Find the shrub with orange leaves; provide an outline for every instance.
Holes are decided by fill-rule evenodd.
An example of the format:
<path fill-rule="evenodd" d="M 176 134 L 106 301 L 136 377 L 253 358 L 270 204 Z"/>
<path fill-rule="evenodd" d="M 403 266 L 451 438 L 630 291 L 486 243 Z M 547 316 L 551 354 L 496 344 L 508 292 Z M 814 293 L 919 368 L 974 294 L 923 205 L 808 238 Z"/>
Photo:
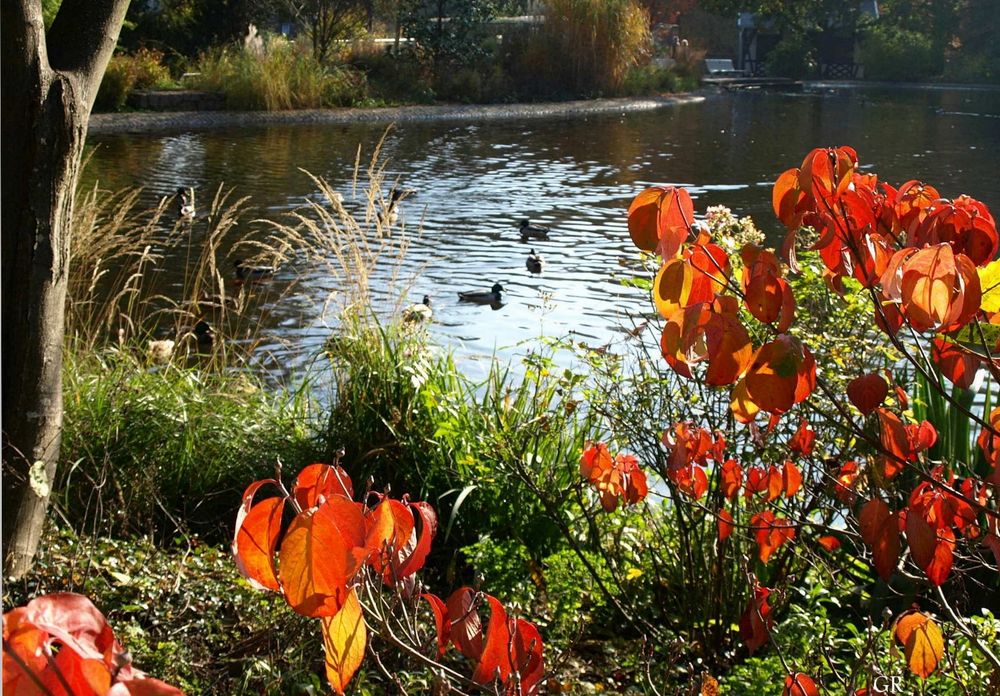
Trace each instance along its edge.
<path fill-rule="evenodd" d="M 281 593 L 294 612 L 319 619 L 328 684 L 341 695 L 364 660 L 370 629 L 394 645 L 418 652 L 422 646 L 406 644 L 405 637 L 394 632 L 391 613 L 400 602 L 425 600 L 433 613 L 437 649 L 424 660 L 433 663 L 452 645 L 474 665 L 474 673 L 467 677 L 441 665 L 438 670 L 443 679 L 491 687 L 508 696 L 525 696 L 538 693 L 544 674 L 542 637 L 533 623 L 511 615 L 496 598 L 468 587 L 456 590 L 446 602 L 431 593 L 420 593 L 415 574 L 423 567 L 437 529 L 437 517 L 431 505 L 367 491 L 362 502 L 355 501 L 352 480 L 341 466 L 317 463 L 302 469 L 288 492 L 279 477 L 255 482 L 247 488 L 238 514 L 232 550 L 239 571 L 254 587 Z M 381 600 L 380 586 L 395 596 L 374 608 L 364 604 Z M 487 606 L 491 615 L 485 632 L 477 608 Z M 267 486 L 279 494 L 254 502 L 259 492 Z M 623 476 L 635 478 L 628 461 L 619 465 Z M 294 515 L 289 525 L 282 522 L 286 509 Z"/>
<path fill-rule="evenodd" d="M 629 210 L 629 230 L 640 249 L 660 254 L 660 270 L 653 285 L 653 300 L 663 319 L 660 347 L 665 363 L 679 378 L 725 392 L 729 412 L 705 418 L 711 423 L 727 416 L 746 428 L 726 430 L 733 449 L 710 449 L 708 430 L 689 422 L 666 423 L 663 477 L 679 494 L 675 502 L 711 511 L 720 550 L 743 539 L 755 542 L 759 564 L 745 569 L 748 577 L 779 577 L 768 572 L 797 547 L 814 546 L 833 560 L 851 553 L 864 559 L 883 583 L 914 575 L 921 578 L 923 602 L 948 602 L 933 591 L 960 582 L 966 572 L 993 572 L 982 565 L 984 545 L 1000 558 L 1000 518 L 996 496 L 1000 480 L 1000 410 L 977 414 L 973 399 L 952 395 L 972 387 L 983 370 L 1000 380 L 1000 259 L 996 223 L 986 204 L 964 195 L 948 201 L 930 184 L 910 180 L 896 188 L 861 168 L 857 152 L 848 146 L 811 150 L 799 166 L 779 175 L 772 191 L 773 210 L 788 231 L 778 252 L 753 243 L 729 251 L 695 222 L 693 201 L 681 188 L 659 187 L 640 193 Z M 882 375 L 868 355 L 858 355 L 853 363 L 818 364 L 829 351 L 799 326 L 795 279 L 803 252 L 799 231 L 808 226 L 810 263 L 820 263 L 827 288 L 874 316 L 874 333 L 867 337 L 899 361 Z M 965 436 L 948 431 L 949 424 L 913 416 L 905 384 L 916 374 L 959 417 L 974 425 L 984 462 L 939 459 L 942 439 Z M 911 670 L 924 679 L 937 669 L 944 648 L 937 625 L 918 611 L 898 619 L 896 632 Z M 751 653 L 767 643 L 772 622 L 771 589 L 753 581 L 751 602 L 740 621 L 740 633 Z M 818 693 L 813 678 L 795 671 L 786 678 L 784 694 Z M 847 520 L 847 530 L 828 527 L 834 517 Z M 819 440 L 816 427 L 821 422 L 833 441 Z M 788 415 L 798 426 L 781 426 Z"/>

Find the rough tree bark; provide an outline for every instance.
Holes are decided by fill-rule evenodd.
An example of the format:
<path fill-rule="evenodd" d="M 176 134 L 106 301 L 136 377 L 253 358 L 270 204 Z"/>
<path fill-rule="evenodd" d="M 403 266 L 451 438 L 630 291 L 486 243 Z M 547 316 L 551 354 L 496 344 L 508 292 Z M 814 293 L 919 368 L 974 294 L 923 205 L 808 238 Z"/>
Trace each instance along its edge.
<path fill-rule="evenodd" d="M 2 256 L 2 311 L 3 543 L 5 575 L 18 577 L 30 569 L 42 530 L 59 453 L 62 412 L 61 372 L 64 319 L 73 199 L 90 112 L 105 68 L 112 54 L 130 0 L 64 0 L 46 37 L 40 0 L 4 0 L 0 5 L 0 50 L 4 72 L 1 89 L 3 154 L 0 184 L 0 252 Z"/>

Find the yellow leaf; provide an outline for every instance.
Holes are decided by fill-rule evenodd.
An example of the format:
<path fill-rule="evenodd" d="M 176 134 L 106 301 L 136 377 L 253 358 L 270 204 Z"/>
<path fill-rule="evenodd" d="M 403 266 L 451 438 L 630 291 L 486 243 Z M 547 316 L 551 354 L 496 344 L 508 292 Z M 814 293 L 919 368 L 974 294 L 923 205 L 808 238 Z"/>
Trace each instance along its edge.
<path fill-rule="evenodd" d="M 643 572 L 640 568 L 632 567 L 627 571 L 626 576 L 626 580 L 633 580 L 638 578 L 642 576 Z"/>
<path fill-rule="evenodd" d="M 979 275 L 982 291 L 981 310 L 988 312 L 995 312 L 1000 311 L 1000 259 L 992 262 L 985 267 L 977 269 Z"/>
<path fill-rule="evenodd" d="M 367 631 L 361 607 L 357 597 L 356 590 L 352 589 L 344 604 L 334 616 L 322 618 L 322 629 L 325 654 L 325 665 L 328 681 L 335 691 L 343 696 L 345 688 L 357 670 L 363 660 L 367 637 Z"/>
<path fill-rule="evenodd" d="M 934 672 L 944 653 L 944 646 L 942 634 L 936 624 L 928 616 L 916 611 L 903 615 L 897 622 L 895 632 L 896 638 L 904 647 L 904 653 L 910 670 L 924 680 Z"/>

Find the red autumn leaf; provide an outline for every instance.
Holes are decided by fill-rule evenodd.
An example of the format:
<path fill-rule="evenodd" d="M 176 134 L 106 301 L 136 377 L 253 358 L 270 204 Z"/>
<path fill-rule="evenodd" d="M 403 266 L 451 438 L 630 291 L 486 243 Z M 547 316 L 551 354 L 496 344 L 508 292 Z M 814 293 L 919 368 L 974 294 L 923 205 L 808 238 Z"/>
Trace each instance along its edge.
<path fill-rule="evenodd" d="M 884 469 L 884 473 L 887 479 L 895 477 L 903 468 L 906 462 L 915 460 L 916 456 L 911 441 L 909 432 L 900 419 L 893 413 L 883 408 L 877 408 L 876 413 L 878 418 L 880 443 L 884 454 L 882 458 Z"/>
<path fill-rule="evenodd" d="M 709 243 L 706 235 L 700 235 L 695 246 L 685 255 L 685 259 L 692 271 L 692 279 L 690 293 L 687 300 L 687 304 L 701 303 L 711 303 L 716 299 L 716 295 L 725 288 L 731 273 L 731 267 L 728 255 L 721 247 L 713 243 Z"/>
<path fill-rule="evenodd" d="M 761 467 L 754 466 L 747 469 L 747 475 L 745 487 L 745 497 L 749 498 L 754 494 L 762 491 L 769 490 L 771 478 L 769 472 Z"/>
<path fill-rule="evenodd" d="M 844 464 L 838 472 L 836 482 L 834 486 L 834 495 L 843 502 L 851 504 L 856 496 L 855 490 L 860 471 L 857 461 L 851 461 Z"/>
<path fill-rule="evenodd" d="M 768 470 L 768 494 L 766 498 L 766 502 L 771 502 L 779 497 L 784 489 L 784 483 L 782 471 L 772 464 Z"/>
<path fill-rule="evenodd" d="M 300 513 L 293 521 L 282 543 L 279 555 L 279 575 L 286 599 L 293 610 L 303 615 L 317 617 L 331 616 L 337 613 L 348 596 L 347 585 L 367 559 L 370 552 L 366 546 L 365 525 L 362 506 L 339 496 L 333 496 L 317 507 Z"/>
<path fill-rule="evenodd" d="M 802 482 L 802 474 L 796 465 L 790 461 L 786 461 L 783 466 L 781 474 L 783 491 L 786 497 L 793 497 L 797 491 L 801 488 Z"/>
<path fill-rule="evenodd" d="M 887 299 L 900 304 L 902 313 L 917 331 L 932 330 L 946 332 L 960 328 L 969 322 L 979 309 L 981 301 L 981 284 L 974 264 L 963 254 L 954 254 L 950 245 L 944 243 L 916 250 L 911 248 L 902 249 L 894 255 L 882 277 L 883 293 Z"/>
<path fill-rule="evenodd" d="M 817 538 L 817 543 L 830 553 L 840 548 L 841 544 L 840 540 L 837 537 L 829 535 L 825 535 Z"/>
<path fill-rule="evenodd" d="M 585 450 L 581 458 L 581 475 L 594 485 L 600 494 L 602 507 L 608 512 L 615 510 L 620 498 L 627 504 L 634 504 L 643 500 L 649 491 L 645 474 L 639 467 L 637 459 L 633 455 L 619 454 L 612 458 L 605 443 L 596 443 Z"/>
<path fill-rule="evenodd" d="M 182 696 L 179 690 L 158 680 L 149 678 L 132 666 L 129 655 L 114 637 L 112 630 L 101 612 L 84 596 L 73 593 L 55 593 L 38 597 L 22 607 L 11 610 L 3 615 L 3 692 L 13 694 L 55 694 L 94 695 L 138 693 L 153 696 Z"/>
<path fill-rule="evenodd" d="M 872 548 L 874 564 L 879 575 L 886 583 L 894 572 L 898 561 L 900 550 L 900 543 L 898 525 L 898 514 L 890 511 L 886 503 L 875 497 L 863 506 L 859 516 L 860 532 L 863 540 Z"/>
<path fill-rule="evenodd" d="M 863 415 L 868 415 L 883 403 L 888 393 L 888 385 L 884 379 L 877 374 L 872 373 L 858 377 L 851 381 L 847 388 L 847 393 L 851 403 L 855 405 Z"/>
<path fill-rule="evenodd" d="M 694 220 L 693 203 L 686 189 L 669 186 L 655 186 L 647 189 L 636 196 L 630 205 L 628 213 L 628 224 L 630 235 L 635 245 L 642 250 L 650 252 L 657 251 L 665 259 L 675 257 L 690 232 L 691 224 Z"/>
<path fill-rule="evenodd" d="M 950 528 L 945 527 L 937 530 L 933 556 L 927 565 L 922 567 L 930 582 L 934 586 L 939 586 L 943 584 L 949 575 L 953 564 L 955 541 L 955 536 Z"/>
<path fill-rule="evenodd" d="M 947 243 L 955 253 L 966 255 L 976 266 L 985 266 L 995 258 L 998 248 L 998 237 L 994 220 L 985 205 L 967 196 L 961 196 L 953 202 L 941 199 L 933 201 L 925 211 L 923 219 L 908 228 L 907 246 L 919 247 Z"/>
<path fill-rule="evenodd" d="M 733 459 L 729 459 L 723 465 L 721 469 L 721 489 L 724 496 L 728 499 L 733 499 L 738 493 L 742 485 L 743 475 L 742 467 Z"/>
<path fill-rule="evenodd" d="M 801 419 L 798 429 L 788 444 L 790 450 L 806 457 L 810 456 L 813 450 L 816 436 L 814 431 L 805 419 Z"/>
<path fill-rule="evenodd" d="M 336 494 L 349 499 L 353 499 L 353 486 L 350 478 L 343 468 L 320 463 L 316 463 L 305 467 L 298 474 L 293 484 L 292 495 L 302 510 L 317 506 L 321 497 L 326 498 Z"/>
<path fill-rule="evenodd" d="M 469 587 L 463 587 L 454 591 L 446 601 L 447 613 L 451 623 L 450 636 L 453 643 L 459 651 L 467 658 L 471 660 L 478 660 L 483 649 L 483 640 L 481 619 L 476 608 L 476 591 Z"/>
<path fill-rule="evenodd" d="M 794 538 L 796 533 L 794 528 L 787 520 L 776 517 L 771 511 L 763 511 L 752 516 L 749 529 L 754 532 L 759 549 L 759 556 L 761 561 L 766 564 L 773 553 L 786 542 Z"/>
<path fill-rule="evenodd" d="M 707 491 L 708 485 L 708 480 L 706 472 L 702 466 L 693 463 L 678 469 L 668 468 L 666 472 L 669 480 L 676 485 L 679 490 L 693 499 L 697 500 L 704 496 Z"/>
<path fill-rule="evenodd" d="M 437 528 L 437 516 L 432 506 L 425 502 L 413 502 L 408 505 L 409 509 L 415 512 L 415 519 L 419 521 L 418 529 L 415 529 L 408 544 L 399 551 L 399 566 L 395 573 L 396 580 L 408 577 L 422 568 L 430 551 L 433 538 L 436 534 Z"/>
<path fill-rule="evenodd" d="M 511 638 L 508 618 L 505 610 L 501 603 L 495 598 L 487 594 L 484 597 L 490 608 L 491 613 L 486 632 L 482 651 L 472 678 L 476 683 L 485 685 L 492 683 L 496 678 L 505 683 L 509 679 L 512 668 L 510 650 Z"/>
<path fill-rule="evenodd" d="M 955 343 L 936 337 L 932 343 L 931 357 L 933 361 L 944 376 L 957 387 L 967 389 L 972 386 L 979 368 L 984 363 L 982 359 L 967 349 Z"/>
<path fill-rule="evenodd" d="M 749 335 L 730 305 L 720 301 L 729 298 L 723 297 L 718 302 L 695 304 L 673 314 L 664 326 L 661 338 L 661 351 L 668 364 L 677 373 L 688 378 L 692 377 L 690 365 L 706 361 L 709 366 L 704 378 L 707 385 L 718 386 L 732 384 L 746 369 L 753 357 L 753 351 Z"/>
<path fill-rule="evenodd" d="M 795 673 L 787 675 L 784 681 L 784 687 L 782 692 L 782 696 L 819 696 L 819 691 L 813 679 L 809 676 L 801 672 L 795 672 Z"/>
<path fill-rule="evenodd" d="M 917 566 L 924 570 L 933 561 L 937 539 L 935 531 L 926 520 L 921 512 L 912 508 L 907 511 L 906 520 L 906 534 L 912 559 Z"/>
<path fill-rule="evenodd" d="M 806 156 L 800 168 L 799 179 L 799 187 L 815 200 L 825 200 L 847 192 L 858 164 L 857 155 L 853 148 L 843 146 L 836 148 L 816 148 Z"/>
<path fill-rule="evenodd" d="M 366 546 L 370 552 L 369 562 L 380 574 L 387 570 L 389 562 L 410 540 L 414 529 L 414 518 L 412 512 L 400 501 L 386 497 L 375 507 L 365 514 Z"/>
<path fill-rule="evenodd" d="M 771 628 L 774 622 L 767 600 L 771 589 L 755 584 L 752 597 L 739 622 L 739 628 L 741 637 L 751 654 L 768 642 Z"/>
<path fill-rule="evenodd" d="M 280 536 L 282 516 L 284 508 L 284 498 L 269 498 L 253 506 L 253 500 L 260 488 L 268 484 L 280 487 L 275 479 L 267 479 L 253 483 L 246 489 L 236 518 L 234 537 L 231 548 L 239 572 L 248 579 L 252 586 L 261 589 L 280 590 L 275 567 L 274 558 Z"/>
<path fill-rule="evenodd" d="M 427 601 L 431 608 L 434 616 L 437 634 L 438 652 L 438 658 L 442 657 L 445 653 L 450 640 L 451 623 L 447 607 L 441 599 L 432 593 L 425 593 L 420 596 Z"/>
<path fill-rule="evenodd" d="M 772 192 L 772 203 L 775 214 L 782 223 L 791 231 L 797 230 L 801 225 L 803 215 L 807 212 L 806 195 L 799 186 L 799 169 L 789 169 L 782 173 L 775 182 Z"/>
<path fill-rule="evenodd" d="M 723 541 L 731 535 L 735 528 L 733 523 L 734 521 L 732 516 L 726 509 L 721 509 L 718 514 L 718 535 L 719 541 Z"/>

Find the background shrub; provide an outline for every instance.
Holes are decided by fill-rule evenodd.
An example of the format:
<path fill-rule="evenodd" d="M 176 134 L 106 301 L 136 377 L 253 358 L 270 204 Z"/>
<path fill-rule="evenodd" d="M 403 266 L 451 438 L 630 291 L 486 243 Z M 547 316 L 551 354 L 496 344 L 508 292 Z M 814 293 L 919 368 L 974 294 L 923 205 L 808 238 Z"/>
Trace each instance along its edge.
<path fill-rule="evenodd" d="M 866 78 L 871 79 L 902 81 L 914 81 L 928 78 L 936 73 L 936 59 L 931 40 L 927 35 L 891 26 L 876 25 L 866 35 L 862 44 L 862 61 Z"/>
<path fill-rule="evenodd" d="M 162 89 L 176 86 L 169 70 L 163 62 L 164 54 L 156 49 L 140 48 L 133 54 L 119 54 L 112 57 L 101 83 L 95 103 L 95 109 L 99 111 L 118 111 L 125 105 L 129 93 L 136 89 Z"/>

